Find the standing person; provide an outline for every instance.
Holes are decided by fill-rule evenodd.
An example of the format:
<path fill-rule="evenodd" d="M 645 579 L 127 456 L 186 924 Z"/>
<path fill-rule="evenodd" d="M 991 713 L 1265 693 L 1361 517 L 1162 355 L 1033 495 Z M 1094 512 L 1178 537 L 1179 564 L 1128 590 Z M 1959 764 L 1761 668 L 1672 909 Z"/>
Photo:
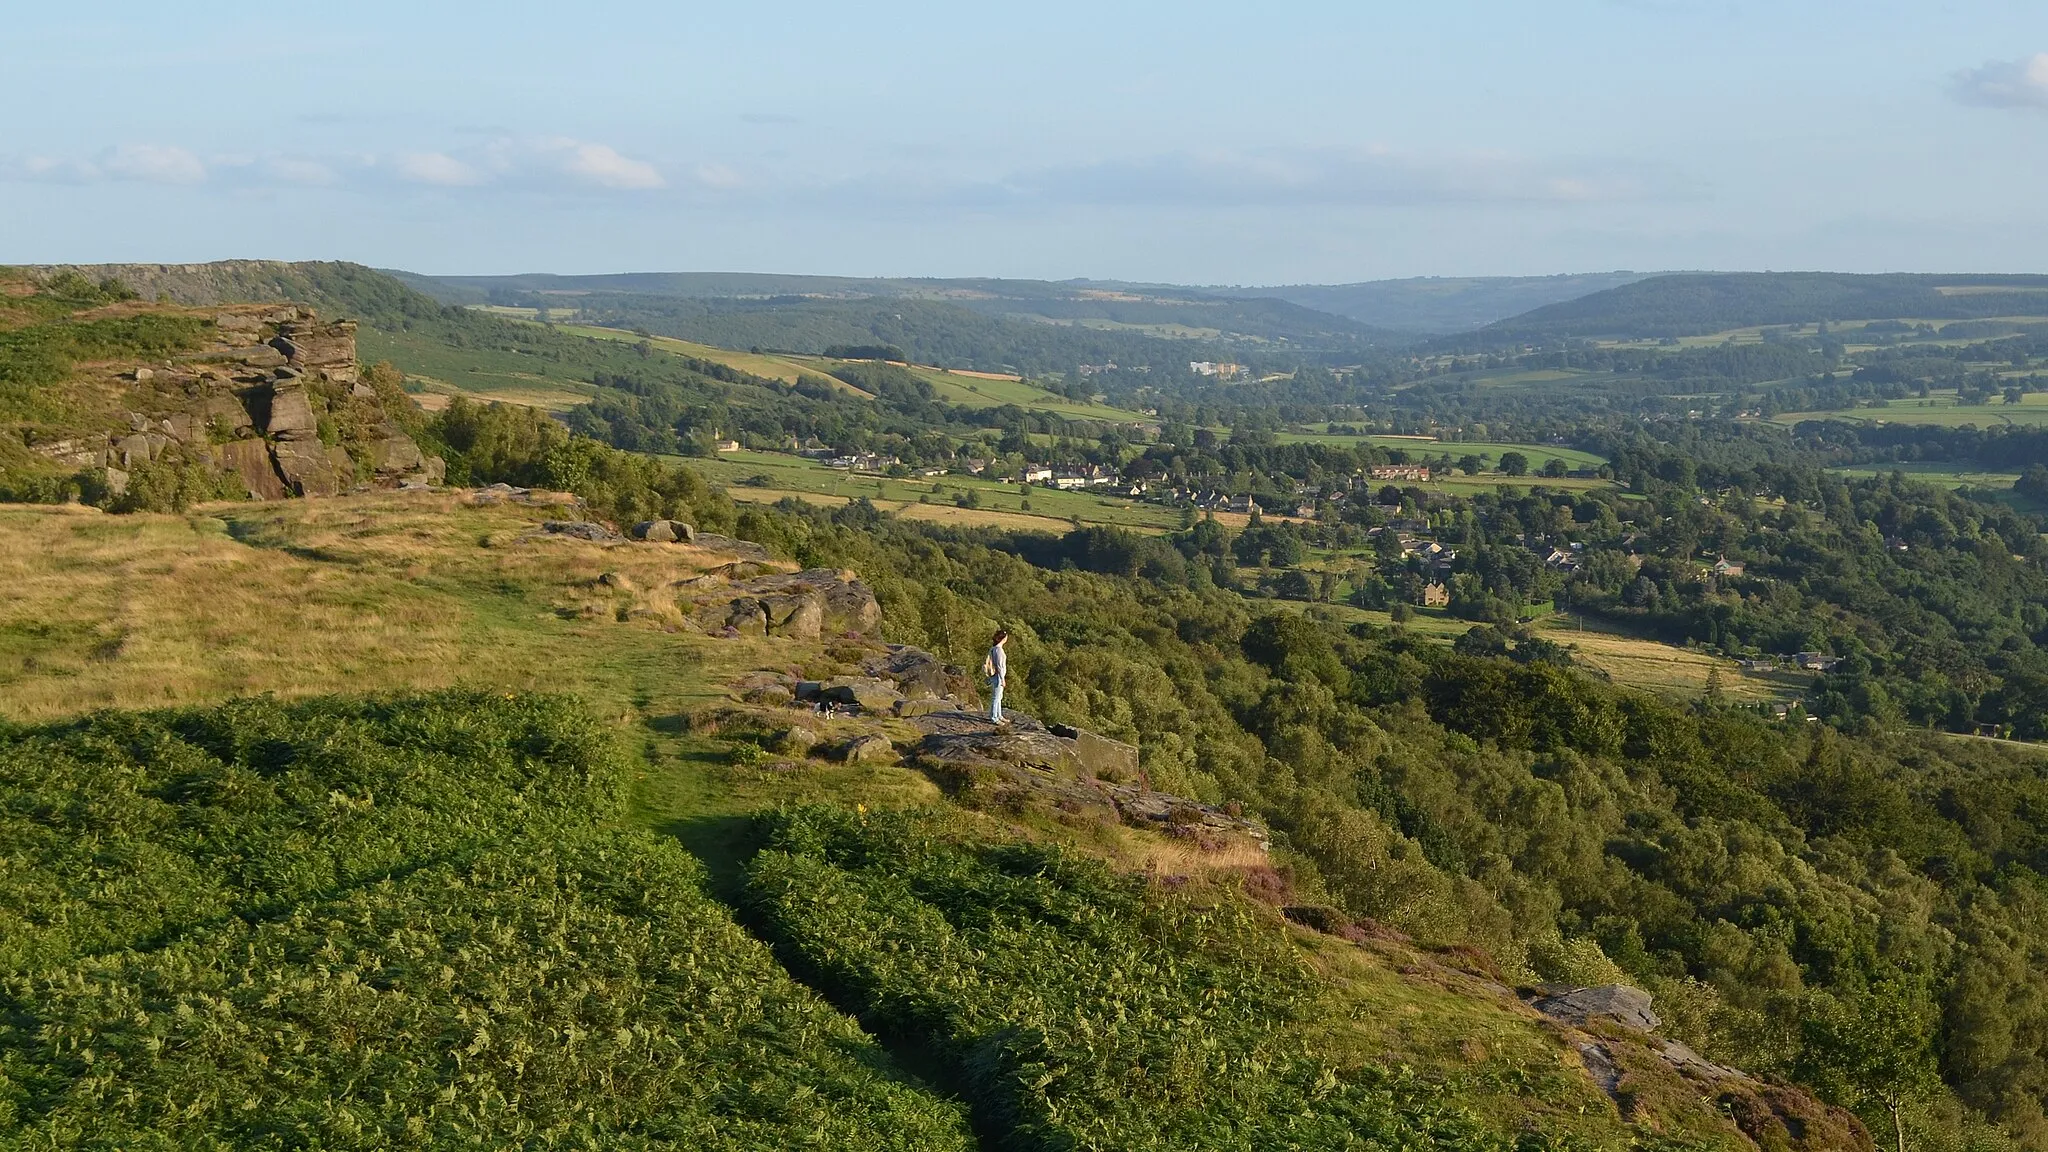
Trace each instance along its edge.
<path fill-rule="evenodd" d="M 1006 629 L 998 629 L 994 634 L 988 654 L 984 661 L 983 672 L 990 682 L 992 695 L 990 713 L 991 722 L 999 725 L 1004 723 L 1002 712 L 1002 701 L 1007 671 L 1007 656 L 1004 646 L 1009 634 Z"/>

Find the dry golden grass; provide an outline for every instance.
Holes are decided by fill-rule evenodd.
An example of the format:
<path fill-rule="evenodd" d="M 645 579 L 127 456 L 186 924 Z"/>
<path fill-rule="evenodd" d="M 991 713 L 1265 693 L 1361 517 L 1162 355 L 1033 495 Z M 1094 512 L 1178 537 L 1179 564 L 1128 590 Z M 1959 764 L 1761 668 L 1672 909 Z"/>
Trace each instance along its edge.
<path fill-rule="evenodd" d="M 911 502 L 902 503 L 878 501 L 875 506 L 896 505 L 892 510 L 905 519 L 928 521 L 966 527 L 998 527 L 1040 531 L 1061 534 L 1071 530 L 1073 526 L 1069 520 L 1026 513 L 986 509 L 964 508 L 949 504 L 922 504 Z"/>
<path fill-rule="evenodd" d="M 702 694 L 760 654 L 755 645 L 662 631 L 677 616 L 672 598 L 660 601 L 667 585 L 726 563 L 731 556 L 691 547 L 592 543 L 535 533 L 542 509 L 470 506 L 445 495 L 379 494 L 324 500 L 210 506 L 187 516 L 112 516 L 78 508 L 0 507 L 0 578 L 11 593 L 0 609 L 0 716 L 17 720 L 49 718 L 100 708 L 193 703 L 264 691 L 291 695 L 467 685 L 582 693 L 603 706 L 666 710 Z M 621 593 L 595 582 L 607 570 L 641 593 Z M 626 610 L 644 603 L 658 609 L 654 617 L 620 620 Z"/>
<path fill-rule="evenodd" d="M 1550 617 L 1540 628 L 1547 639 L 1574 649 L 1574 655 L 1584 663 L 1607 674 L 1618 684 L 1694 699 L 1705 693 L 1709 671 L 1719 667 L 1723 694 L 1731 702 L 1766 702 L 1781 695 L 1768 681 L 1745 677 L 1736 661 L 1656 641 L 1608 632 L 1581 629 L 1559 617 Z"/>

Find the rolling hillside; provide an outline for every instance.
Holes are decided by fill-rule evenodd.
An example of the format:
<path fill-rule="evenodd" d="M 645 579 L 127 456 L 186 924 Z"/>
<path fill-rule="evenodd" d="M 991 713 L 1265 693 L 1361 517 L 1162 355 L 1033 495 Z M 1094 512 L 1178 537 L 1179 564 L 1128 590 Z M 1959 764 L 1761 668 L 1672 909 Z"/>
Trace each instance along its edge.
<path fill-rule="evenodd" d="M 1649 278 L 1656 273 L 1615 272 L 1534 277 L 1422 277 L 1333 285 L 1300 284 L 1269 287 L 1211 288 L 1204 291 L 1244 298 L 1267 297 L 1347 318 L 1377 328 L 1422 334 L 1438 334 L 1471 330 L 1548 305 L 1572 300 Z"/>
<path fill-rule="evenodd" d="M 1574 338 L 1658 339 L 1708 335 L 1747 327 L 1893 318 L 1940 322 L 2005 317 L 2048 317 L 2048 276 L 1799 273 L 1694 273 L 1660 276 L 1544 307 L 1492 324 L 1470 337 L 1445 344 L 1504 344 Z"/>

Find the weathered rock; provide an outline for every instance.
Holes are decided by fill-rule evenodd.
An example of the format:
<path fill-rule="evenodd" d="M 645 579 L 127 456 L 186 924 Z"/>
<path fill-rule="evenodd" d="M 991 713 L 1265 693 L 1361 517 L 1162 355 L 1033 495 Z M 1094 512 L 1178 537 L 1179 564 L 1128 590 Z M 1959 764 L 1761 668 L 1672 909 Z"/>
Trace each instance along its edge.
<path fill-rule="evenodd" d="M 750 599 L 733 600 L 728 606 L 720 628 L 732 631 L 740 635 L 766 636 L 768 623 L 765 611 L 759 601 Z"/>
<path fill-rule="evenodd" d="M 598 577 L 597 584 L 618 591 L 633 591 L 634 585 L 628 578 L 617 572 L 605 572 Z"/>
<path fill-rule="evenodd" d="M 833 758 L 846 763 L 893 763 L 897 758 L 896 750 L 888 739 L 879 735 L 870 734 L 855 737 L 834 749 Z"/>
<path fill-rule="evenodd" d="M 876 715 L 891 715 L 904 698 L 889 682 L 870 677 L 840 677 L 826 682 L 820 689 L 819 699 L 827 703 L 858 707 L 865 713 Z"/>
<path fill-rule="evenodd" d="M 178 412 L 165 417 L 158 425 L 165 435 L 180 443 L 196 443 L 203 442 L 206 436 L 204 423 L 199 416 L 189 412 Z"/>
<path fill-rule="evenodd" d="M 220 445 L 216 450 L 216 459 L 223 470 L 231 472 L 238 476 L 252 498 L 263 500 L 275 500 L 287 498 L 288 490 L 273 461 L 268 445 L 263 440 L 247 439 Z"/>
<path fill-rule="evenodd" d="M 357 378 L 356 345 L 357 326 L 352 320 L 321 323 L 293 320 L 280 325 L 279 336 L 271 343 L 296 367 L 319 371 L 331 379 L 350 384 Z"/>
<path fill-rule="evenodd" d="M 821 637 L 824 612 L 822 597 L 810 594 L 761 597 L 759 602 L 766 617 L 768 634 L 800 640 L 817 640 Z"/>
<path fill-rule="evenodd" d="M 611 542 L 621 540 L 620 535 L 601 523 L 582 521 L 550 520 L 542 522 L 543 531 L 550 534 L 595 542 Z"/>
<path fill-rule="evenodd" d="M 823 686 L 822 682 L 811 680 L 797 681 L 793 689 L 794 698 L 800 702 L 809 702 L 816 701 L 822 692 Z"/>
<path fill-rule="evenodd" d="M 792 574 L 757 577 L 745 587 L 752 594 L 761 596 L 813 593 L 822 600 L 823 628 L 832 633 L 869 633 L 879 627 L 882 613 L 871 589 L 852 573 L 828 569 L 812 569 Z"/>
<path fill-rule="evenodd" d="M 778 733 L 770 744 L 771 750 L 784 755 L 799 756 L 807 756 L 820 742 L 820 736 L 811 729 L 800 726 L 793 726 Z"/>
<path fill-rule="evenodd" d="M 721 535 L 700 532 L 695 534 L 694 543 L 709 550 L 731 554 L 737 558 L 764 562 L 773 559 L 767 549 L 756 543 L 739 540 Z"/>
<path fill-rule="evenodd" d="M 105 473 L 108 490 L 114 496 L 124 495 L 128 489 L 130 474 L 123 469 L 112 467 L 106 467 Z"/>
<path fill-rule="evenodd" d="M 690 524 L 674 520 L 653 520 L 639 523 L 634 526 L 631 533 L 634 538 L 651 542 L 671 543 L 675 542 L 688 543 L 696 539 L 696 531 Z"/>
<path fill-rule="evenodd" d="M 283 439 L 304 439 L 314 435 L 317 428 L 317 421 L 306 393 L 300 386 L 280 385 L 270 389 L 268 412 L 265 424 L 265 433 Z"/>
<path fill-rule="evenodd" d="M 377 392 L 373 388 L 366 384 L 359 382 L 351 385 L 350 394 L 351 398 L 373 400 L 377 398 Z"/>
<path fill-rule="evenodd" d="M 947 663 L 930 653 L 908 645 L 890 645 L 886 653 L 870 658 L 863 663 L 863 670 L 870 675 L 892 680 L 907 698 L 965 695 L 973 691 L 973 685 L 962 668 Z"/>
<path fill-rule="evenodd" d="M 1057 724 L 1049 727 L 1054 735 L 1075 741 L 1074 755 L 1084 772 L 1097 778 L 1122 783 L 1136 783 L 1139 772 L 1139 750 L 1135 746 L 1070 726 Z"/>
<path fill-rule="evenodd" d="M 145 367 L 140 367 L 133 370 L 131 375 L 134 380 L 138 382 L 145 382 L 151 380 L 155 374 L 153 369 Z"/>
<path fill-rule="evenodd" d="M 257 344 L 248 346 L 188 353 L 177 357 L 180 361 L 190 363 L 210 363 L 237 364 L 253 368 L 268 369 L 282 366 L 287 362 L 285 356 L 275 348 L 264 344 Z"/>
<path fill-rule="evenodd" d="M 418 446 L 411 438 L 401 435 L 395 435 L 373 442 L 369 447 L 370 458 L 373 469 L 379 475 L 389 476 L 424 471 L 427 462 Z"/>
<path fill-rule="evenodd" d="M 316 440 L 286 439 L 272 444 L 270 451 L 278 472 L 293 493 L 300 496 L 329 496 L 340 492 L 349 478 L 344 470 L 338 468 L 330 451 Z"/>
<path fill-rule="evenodd" d="M 59 464 L 75 468 L 100 467 L 108 461 L 108 440 L 104 437 L 78 437 L 32 445 L 30 450 Z"/>
<path fill-rule="evenodd" d="M 896 715 L 906 718 L 913 718 L 960 710 L 961 706 L 959 701 L 950 697 L 920 696 L 906 699 L 896 707 Z"/>
<path fill-rule="evenodd" d="M 224 312 L 216 314 L 214 321 L 216 328 L 225 333 L 253 333 L 261 329 L 263 323 L 256 317 L 240 313 Z"/>
<path fill-rule="evenodd" d="M 1586 987 L 1545 985 L 1531 1004 L 1539 1011 L 1560 1022 L 1581 1026 L 1596 1020 L 1603 1020 L 1641 1031 L 1654 1031 L 1662 1022 L 1652 1009 L 1652 997 L 1648 992 L 1624 985 L 1609 985 Z"/>

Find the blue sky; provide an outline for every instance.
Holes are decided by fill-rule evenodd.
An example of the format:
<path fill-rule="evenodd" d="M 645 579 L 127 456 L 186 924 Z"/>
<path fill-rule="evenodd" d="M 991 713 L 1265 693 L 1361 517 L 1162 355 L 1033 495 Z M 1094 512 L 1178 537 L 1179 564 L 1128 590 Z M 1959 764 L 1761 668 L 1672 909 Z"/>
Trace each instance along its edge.
<path fill-rule="evenodd" d="M 430 272 L 741 270 L 871 275 L 1079 276 L 1212 283 L 1338 282 L 1386 277 L 1680 268 L 2048 271 L 2048 4 L 2038 0 L 1605 0 L 1237 3 L 821 4 L 359 2 L 348 6 L 119 3 L 17 6 L 0 29 L 0 69 L 16 98 L 0 137 L 0 262 L 189 261 L 246 256 L 347 259 Z"/>

